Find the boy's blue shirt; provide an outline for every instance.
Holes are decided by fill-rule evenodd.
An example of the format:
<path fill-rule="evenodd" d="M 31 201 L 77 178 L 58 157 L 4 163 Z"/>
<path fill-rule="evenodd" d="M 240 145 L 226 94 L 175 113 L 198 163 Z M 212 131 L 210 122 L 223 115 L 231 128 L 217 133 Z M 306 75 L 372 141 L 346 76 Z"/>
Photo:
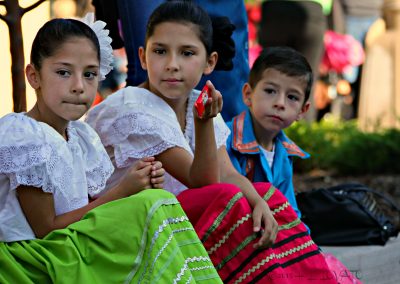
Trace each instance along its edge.
<path fill-rule="evenodd" d="M 252 182 L 270 182 L 284 194 L 300 219 L 301 215 L 297 205 L 292 179 L 293 177 L 293 164 L 292 157 L 295 156 L 305 159 L 311 156 L 301 149 L 292 141 L 282 131 L 277 135 L 275 143 L 275 154 L 272 169 L 269 166 L 267 160 L 262 151 L 260 146 L 256 140 L 254 133 L 250 111 L 247 110 L 236 116 L 227 124 L 231 131 L 227 141 L 227 151 L 234 166 L 241 174 L 247 176 L 250 171 L 252 176 Z M 249 167 L 253 168 L 251 172 Z"/>

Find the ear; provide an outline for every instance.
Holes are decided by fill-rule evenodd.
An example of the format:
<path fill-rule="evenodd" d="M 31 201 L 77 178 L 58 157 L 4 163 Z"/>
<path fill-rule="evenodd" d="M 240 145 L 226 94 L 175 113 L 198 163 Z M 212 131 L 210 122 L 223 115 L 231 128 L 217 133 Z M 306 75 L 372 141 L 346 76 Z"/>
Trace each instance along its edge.
<path fill-rule="evenodd" d="M 306 114 L 310 107 L 310 102 L 307 101 L 302 107 L 300 111 L 297 116 L 296 121 L 298 121 L 304 118 L 305 114 Z"/>
<path fill-rule="evenodd" d="M 252 88 L 249 83 L 246 82 L 243 86 L 242 89 L 242 97 L 243 101 L 246 106 L 250 107 L 252 106 L 251 99 L 251 95 L 253 91 Z"/>
<path fill-rule="evenodd" d="M 138 51 L 140 61 L 142 69 L 145 70 L 147 70 L 146 58 L 145 53 L 145 49 L 141 46 Z"/>
<path fill-rule="evenodd" d="M 35 68 L 33 64 L 28 64 L 25 69 L 25 74 L 28 81 L 32 88 L 36 90 L 39 89 L 40 85 L 40 76 L 39 71 Z"/>
<path fill-rule="evenodd" d="M 203 72 L 204 75 L 209 75 L 214 69 L 216 65 L 218 59 L 218 55 L 217 52 L 212 52 L 210 56 L 209 56 L 207 60 L 207 64 Z"/>

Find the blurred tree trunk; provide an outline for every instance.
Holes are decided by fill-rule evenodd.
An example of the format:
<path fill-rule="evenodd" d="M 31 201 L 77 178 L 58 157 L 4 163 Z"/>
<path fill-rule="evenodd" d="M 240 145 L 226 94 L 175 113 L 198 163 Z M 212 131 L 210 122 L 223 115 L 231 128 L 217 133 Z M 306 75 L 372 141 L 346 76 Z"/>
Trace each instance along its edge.
<path fill-rule="evenodd" d="M 4 14 L 0 14 L 0 19 L 6 22 L 9 30 L 10 48 L 12 63 L 11 69 L 12 77 L 13 103 L 13 112 L 21 112 L 26 111 L 26 91 L 24 71 L 25 64 L 23 48 L 23 40 L 21 24 L 21 20 L 23 15 L 47 0 L 39 0 L 27 7 L 23 8 L 19 5 L 19 0 L 4 0 L 0 2 L 0 6 L 4 6 L 6 11 Z"/>

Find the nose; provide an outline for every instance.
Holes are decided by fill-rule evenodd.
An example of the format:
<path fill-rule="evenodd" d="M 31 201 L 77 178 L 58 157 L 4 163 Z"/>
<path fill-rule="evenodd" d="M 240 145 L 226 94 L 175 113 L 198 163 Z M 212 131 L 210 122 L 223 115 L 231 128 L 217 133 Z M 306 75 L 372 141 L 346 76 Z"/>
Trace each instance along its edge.
<path fill-rule="evenodd" d="M 72 87 L 71 85 L 72 93 L 77 94 L 82 94 L 84 91 L 84 85 L 83 78 L 80 76 L 76 76 L 73 80 Z"/>
<path fill-rule="evenodd" d="M 166 64 L 166 69 L 169 71 L 177 71 L 179 68 L 178 57 L 174 54 L 170 54 L 168 58 L 167 65 Z"/>
<path fill-rule="evenodd" d="M 285 108 L 285 95 L 280 93 L 275 96 L 274 104 L 273 104 L 275 108 L 280 109 L 280 110 Z"/>

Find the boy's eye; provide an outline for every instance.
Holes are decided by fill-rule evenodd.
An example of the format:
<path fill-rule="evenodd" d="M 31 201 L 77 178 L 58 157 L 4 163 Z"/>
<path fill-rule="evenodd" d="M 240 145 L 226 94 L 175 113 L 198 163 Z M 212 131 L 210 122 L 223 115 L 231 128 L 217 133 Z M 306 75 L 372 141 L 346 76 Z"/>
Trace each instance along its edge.
<path fill-rule="evenodd" d="M 264 89 L 264 92 L 268 94 L 275 94 L 276 93 L 275 89 L 271 88 L 268 88 Z"/>
<path fill-rule="evenodd" d="M 290 94 L 287 96 L 289 100 L 294 101 L 299 101 L 300 100 L 299 96 L 291 94 Z"/>

